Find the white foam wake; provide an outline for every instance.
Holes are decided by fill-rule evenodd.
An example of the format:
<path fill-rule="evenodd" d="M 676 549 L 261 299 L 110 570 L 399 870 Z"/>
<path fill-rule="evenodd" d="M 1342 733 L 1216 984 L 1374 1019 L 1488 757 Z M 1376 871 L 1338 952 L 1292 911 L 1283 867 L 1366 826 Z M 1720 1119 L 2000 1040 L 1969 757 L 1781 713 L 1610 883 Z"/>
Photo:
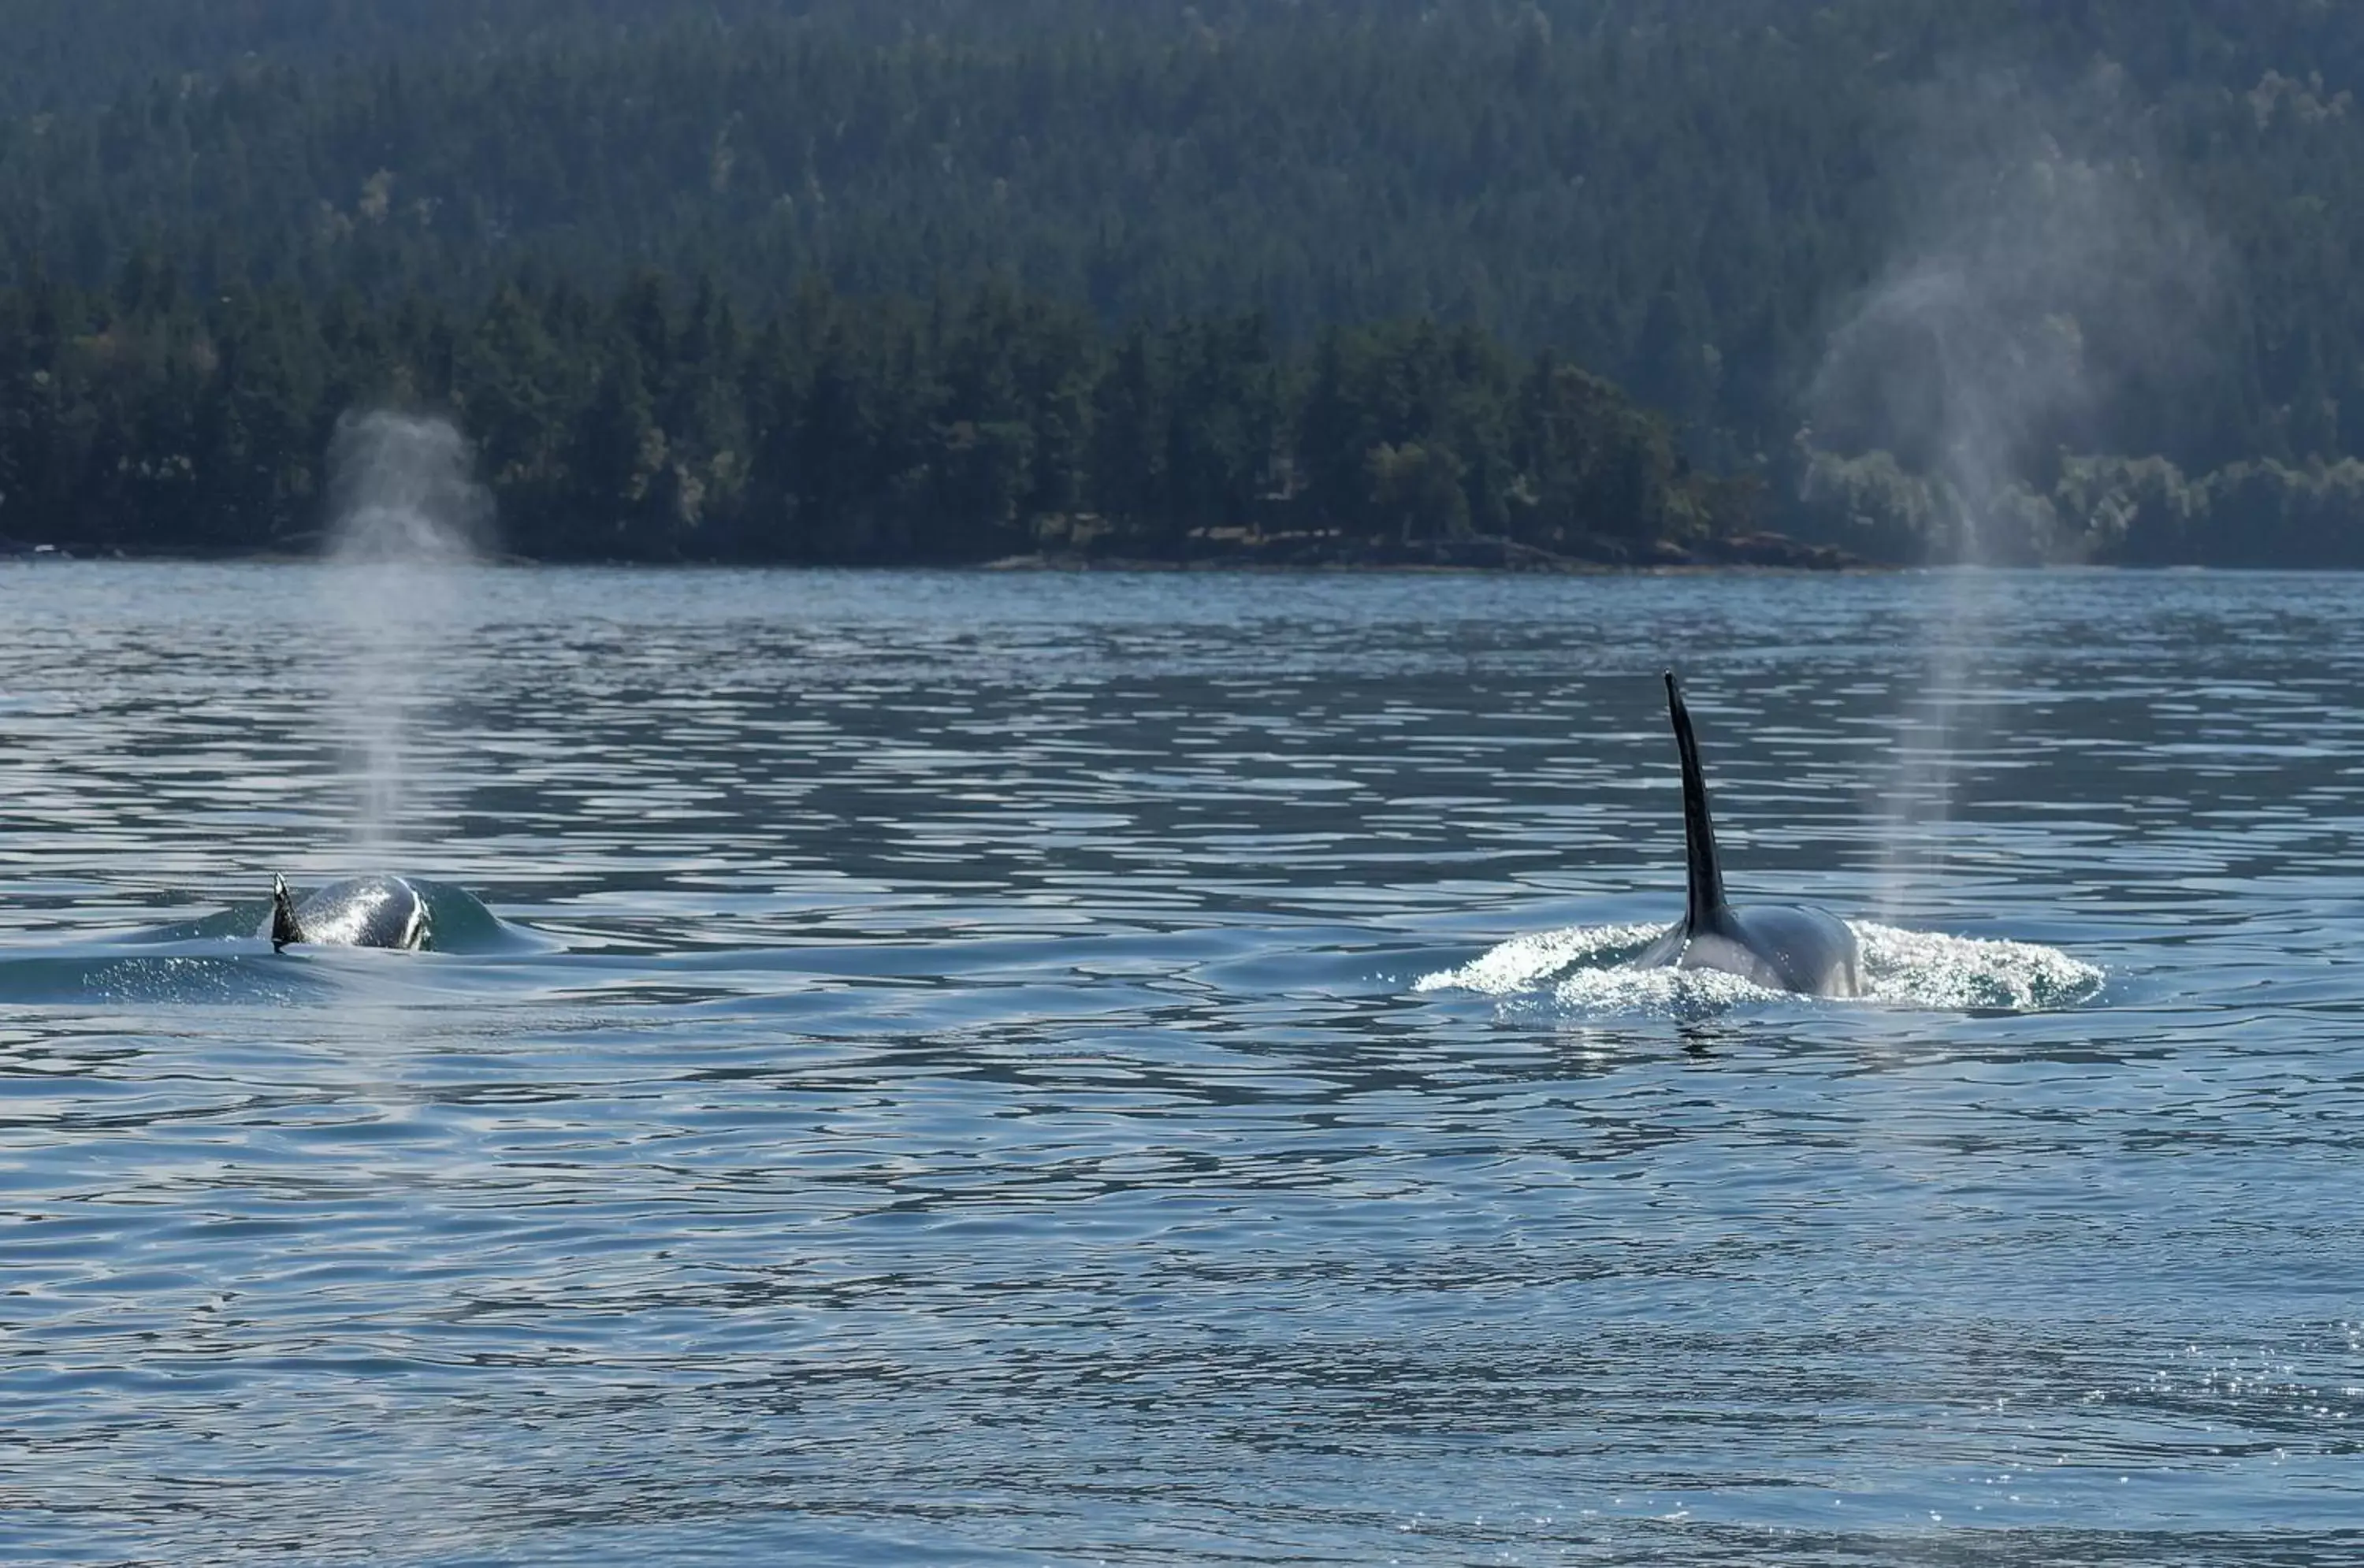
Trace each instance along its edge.
<path fill-rule="evenodd" d="M 1655 924 L 1570 928 L 1512 938 L 1462 966 L 1425 975 L 1414 984 L 1416 992 L 1459 990 L 1500 997 L 1545 996 L 1567 1010 L 1588 1014 L 1678 1016 L 1717 1011 L 1748 1001 L 1781 996 L 1739 977 L 1710 971 L 1638 970 L 1625 965 L 1666 928 Z M 2057 950 L 2035 944 L 1956 937 L 1864 922 L 1852 924 L 1862 950 L 1868 1003 L 1939 1009 L 2035 1011 L 2072 1006 L 2090 999 L 2101 987 L 2102 972 Z"/>
<path fill-rule="evenodd" d="M 1853 923 L 1861 946 L 1871 999 L 1901 1006 L 1940 1008 L 2038 1011 L 2083 1004 L 2100 991 L 2104 972 L 2049 946 L 1999 940 L 1979 940 L 1907 930 L 1869 922 Z"/>

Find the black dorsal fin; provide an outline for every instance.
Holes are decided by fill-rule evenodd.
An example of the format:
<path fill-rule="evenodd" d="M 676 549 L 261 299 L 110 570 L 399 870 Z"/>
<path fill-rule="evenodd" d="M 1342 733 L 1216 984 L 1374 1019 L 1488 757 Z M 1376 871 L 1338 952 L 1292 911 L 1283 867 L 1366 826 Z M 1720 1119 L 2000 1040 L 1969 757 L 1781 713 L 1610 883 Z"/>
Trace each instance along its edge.
<path fill-rule="evenodd" d="M 1677 676 L 1670 671 L 1665 674 L 1670 718 L 1680 757 L 1688 866 L 1687 929 L 1695 930 L 1712 924 L 1727 906 L 1706 790 L 1694 733 Z"/>
<path fill-rule="evenodd" d="M 274 874 L 273 883 L 271 940 L 275 951 L 291 943 L 299 943 L 305 940 L 296 912 L 292 896 L 282 876 Z"/>

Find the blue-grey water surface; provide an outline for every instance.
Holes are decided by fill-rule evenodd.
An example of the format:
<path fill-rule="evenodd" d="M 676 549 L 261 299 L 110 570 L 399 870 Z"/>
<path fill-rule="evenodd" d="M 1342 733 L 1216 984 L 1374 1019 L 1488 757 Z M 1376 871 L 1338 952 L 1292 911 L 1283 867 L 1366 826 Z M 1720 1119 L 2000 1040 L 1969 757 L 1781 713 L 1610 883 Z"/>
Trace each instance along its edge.
<path fill-rule="evenodd" d="M 0 1562 L 680 1563 L 2347 1562 L 2364 1560 L 2364 985 L 2355 844 L 2364 796 L 2364 590 L 2341 577 L 2125 574 L 1639 577 L 1044 575 L 485 570 L 392 597 L 326 567 L 0 566 Z M 1813 898 L 1875 929 L 1963 939 L 1868 1003 L 1604 987 L 1586 932 L 1671 917 L 1682 885 L 1676 777 L 1656 672 L 1686 673 L 1738 896 Z M 291 949 L 187 923 L 297 884 L 388 868 L 469 889 L 506 922 L 427 955 Z"/>

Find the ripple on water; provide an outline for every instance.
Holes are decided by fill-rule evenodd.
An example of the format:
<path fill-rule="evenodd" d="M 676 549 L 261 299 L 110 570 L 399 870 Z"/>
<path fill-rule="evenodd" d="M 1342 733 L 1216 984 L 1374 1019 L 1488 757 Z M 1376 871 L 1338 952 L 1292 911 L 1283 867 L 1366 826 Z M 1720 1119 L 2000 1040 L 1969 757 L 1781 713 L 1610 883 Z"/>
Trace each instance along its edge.
<path fill-rule="evenodd" d="M 1734 975 L 1713 971 L 1632 968 L 1629 962 L 1667 928 L 1654 923 L 1571 927 L 1511 938 L 1462 966 L 1427 974 L 1414 984 L 1415 992 L 1459 990 L 1504 998 L 1533 997 L 1545 992 L 1557 1006 L 1580 1015 L 1689 1017 L 1785 995 Z M 2038 1011 L 2077 1006 L 2099 994 L 2103 972 L 2056 949 L 2037 944 L 1912 931 L 1871 922 L 1851 923 L 1860 942 L 1869 1002 L 1905 1007 L 1984 1011 Z"/>
<path fill-rule="evenodd" d="M 1955 726 L 1945 817 L 1892 844 L 1897 744 L 1938 696 L 1911 657 L 1944 574 L 1578 578 L 489 572 L 413 677 L 403 784 L 419 832 L 383 858 L 357 843 L 340 666 L 298 659 L 254 679 L 254 627 L 339 649 L 350 625 L 323 575 L 287 567 L 93 566 L 44 570 L 0 639 L 0 1560 L 12 1562 L 2337 1562 L 2356 1558 L 2364 1367 L 2354 1176 L 2364 1148 L 2364 996 L 2348 840 L 2364 815 L 2364 647 L 2348 580 L 2086 573 L 2008 578 L 1945 704 Z M 1763 996 L 1734 979 L 1624 969 L 1656 928 L 1589 924 L 1678 909 L 1678 817 L 1657 674 L 1678 653 L 1714 706 L 1717 804 L 1749 883 L 1916 929 L 1863 928 L 1871 1003 Z M 435 913 L 439 952 L 272 951 L 257 933 L 273 873 L 309 887 L 375 869 L 449 879 L 500 917 Z"/>

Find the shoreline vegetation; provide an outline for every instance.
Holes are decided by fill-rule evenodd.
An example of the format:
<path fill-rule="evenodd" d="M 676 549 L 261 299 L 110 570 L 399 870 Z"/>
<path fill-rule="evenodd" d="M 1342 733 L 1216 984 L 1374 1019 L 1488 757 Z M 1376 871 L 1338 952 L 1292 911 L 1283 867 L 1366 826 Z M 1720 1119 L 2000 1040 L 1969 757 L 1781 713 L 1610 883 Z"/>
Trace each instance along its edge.
<path fill-rule="evenodd" d="M 1973 559 L 1985 564 L 2364 565 L 2364 462 L 2243 462 L 2194 480 L 2164 460 L 2055 455 L 2048 491 L 2015 482 L 1983 506 L 1979 550 L 1964 548 L 1961 499 L 1880 450 L 1848 459 L 1797 442 L 1786 463 L 1723 477 L 1693 467 L 1667 418 L 1551 350 L 1522 356 L 1483 329 L 1420 318 L 1322 331 L 1310 345 L 1287 345 L 1254 314 L 1109 331 L 1078 307 L 1022 294 L 1003 279 L 925 298 L 852 298 L 809 279 L 789 307 L 749 325 L 718 287 L 641 272 L 604 300 L 563 281 L 521 274 L 471 314 L 420 295 L 377 311 L 342 292 L 318 306 L 289 284 L 195 299 L 176 266 L 142 251 L 108 291 L 85 291 L 43 280 L 0 293 L 0 536 L 84 555 L 299 553 L 329 522 L 329 452 L 355 411 L 392 409 L 451 420 L 466 434 L 498 518 L 497 548 L 531 560 L 951 566 L 1013 560 L 1577 571 L 1723 564 L 1811 569 Z"/>
<path fill-rule="evenodd" d="M 141 257 L 104 294 L 39 281 L 0 298 L 0 531 L 80 550 L 286 551 L 326 524 L 326 455 L 352 409 L 393 408 L 448 418 L 467 434 L 499 517 L 501 547 L 533 559 L 962 564 L 1042 551 L 1172 561 L 1207 553 L 1261 559 L 1515 564 L 1559 558 L 1614 566 L 1745 552 L 1758 486 L 1692 469 L 1667 424 L 1608 382 L 1547 352 L 1522 358 L 1480 329 L 1420 319 L 1327 332 L 1305 348 L 1284 346 L 1254 315 L 1108 333 L 1083 312 L 996 282 L 925 299 L 852 299 L 813 281 L 788 308 L 749 326 L 718 288 L 641 272 L 604 301 L 563 283 L 518 278 L 471 316 L 418 295 L 380 312 L 342 295 L 318 309 L 295 289 L 230 290 L 199 305 L 173 265 Z"/>

